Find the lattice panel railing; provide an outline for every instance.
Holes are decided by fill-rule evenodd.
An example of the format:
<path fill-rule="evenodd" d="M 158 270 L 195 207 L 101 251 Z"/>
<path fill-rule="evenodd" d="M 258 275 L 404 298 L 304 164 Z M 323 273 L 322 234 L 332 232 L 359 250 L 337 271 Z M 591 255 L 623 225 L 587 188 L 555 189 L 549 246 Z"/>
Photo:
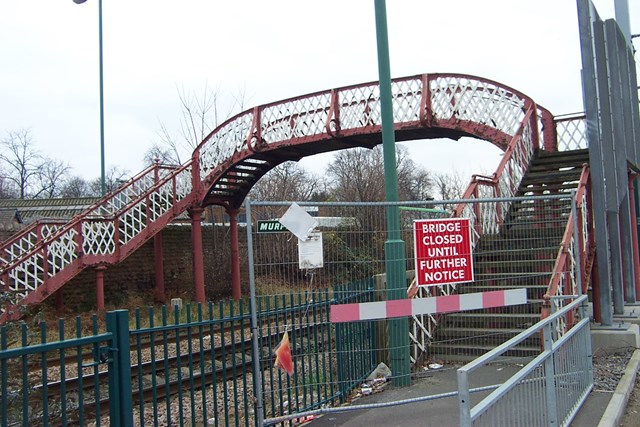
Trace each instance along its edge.
<path fill-rule="evenodd" d="M 590 208 L 587 204 L 590 190 L 589 185 L 590 181 L 589 168 L 584 166 L 579 185 L 574 199 L 575 209 L 570 214 L 564 231 L 562 243 L 560 247 L 545 297 L 546 301 L 542 314 L 543 319 L 572 301 L 562 296 L 580 295 L 584 291 L 581 287 L 586 267 L 587 256 L 593 243 L 593 222 L 590 216 Z M 556 332 L 561 336 L 566 330 L 566 325 L 562 324 Z"/>
<path fill-rule="evenodd" d="M 221 165 L 230 166 L 234 157 L 285 142 L 289 143 L 319 141 L 337 136 L 371 132 L 381 126 L 380 92 L 377 81 L 312 94 L 254 108 L 229 119 L 207 137 L 194 152 L 194 158 L 199 164 L 199 178 L 204 180 L 215 171 L 222 173 Z M 520 93 L 498 83 L 470 76 L 453 74 L 433 74 L 394 79 L 392 83 L 393 111 L 395 126 L 401 128 L 410 125 L 429 126 L 428 122 L 432 121 L 445 127 L 447 121 L 464 121 L 497 131 L 512 138 L 524 121 L 528 105 L 535 105 L 530 99 Z M 542 135 L 543 110 L 535 106 L 533 114 L 538 134 L 534 139 L 536 143 Z"/>
<path fill-rule="evenodd" d="M 63 225 L 59 223 L 45 223 L 31 229 L 3 247 L 3 264 L 0 273 L 0 287 L 10 292 L 9 299 L 13 304 L 17 304 L 34 292 L 44 287 L 48 292 L 39 294 L 43 298 L 58 286 L 88 265 L 118 262 L 131 245 L 136 246 L 144 237 L 142 233 L 154 222 L 160 221 L 164 224 L 187 208 L 194 197 L 191 174 L 191 165 L 187 164 L 178 169 L 155 166 L 142 173 L 129 182 L 119 191 L 111 195 L 82 215 Z M 29 302 L 38 302 L 37 298 Z M 2 305 L 3 314 L 6 308 Z M 50 290 L 47 285 L 54 286 Z"/>
<path fill-rule="evenodd" d="M 262 127 L 260 133 L 263 143 L 270 144 L 275 142 L 323 134 L 326 132 L 325 127 L 328 117 L 331 96 L 329 92 L 310 95 L 291 101 L 267 105 L 260 110 L 260 120 Z"/>
<path fill-rule="evenodd" d="M 586 133 L 586 120 L 584 114 L 579 114 L 554 119 L 555 123 L 557 138 L 558 151 L 567 151 L 571 150 L 584 149 L 588 148 L 588 143 Z"/>
<path fill-rule="evenodd" d="M 254 118 L 254 110 L 243 113 L 227 121 L 209 135 L 196 151 L 198 154 L 198 159 L 200 167 L 200 178 L 203 179 L 219 165 L 232 157 L 235 153 L 240 152 L 248 148 L 247 142 L 251 135 L 252 125 Z"/>
<path fill-rule="evenodd" d="M 0 268 L 2 268 L 12 261 L 33 250 L 40 241 L 45 240 L 66 224 L 66 222 L 61 220 L 50 220 L 46 222 L 39 221 L 26 228 L 6 242 L 0 248 Z"/>
<path fill-rule="evenodd" d="M 492 127 L 509 135 L 514 135 L 524 118 L 525 100 L 521 95 L 494 82 L 453 75 L 451 76 L 441 76 L 430 80 L 431 100 L 431 105 L 434 118 L 439 119 L 456 119 L 479 123 Z"/>
<path fill-rule="evenodd" d="M 531 107 L 523 117 L 524 121 L 519 127 L 511 141 L 496 171 L 492 177 L 475 176 L 465 194 L 463 199 L 510 198 L 516 196 L 520 182 L 524 176 L 537 146 L 537 136 L 531 125 L 533 121 L 537 121 L 537 117 L 533 114 L 536 109 Z M 496 201 L 483 207 L 481 212 L 477 212 L 478 208 L 469 203 L 462 203 L 456 208 L 455 215 L 472 218 L 474 229 L 479 237 L 484 234 L 498 234 L 502 221 L 510 208 L 510 202 Z"/>

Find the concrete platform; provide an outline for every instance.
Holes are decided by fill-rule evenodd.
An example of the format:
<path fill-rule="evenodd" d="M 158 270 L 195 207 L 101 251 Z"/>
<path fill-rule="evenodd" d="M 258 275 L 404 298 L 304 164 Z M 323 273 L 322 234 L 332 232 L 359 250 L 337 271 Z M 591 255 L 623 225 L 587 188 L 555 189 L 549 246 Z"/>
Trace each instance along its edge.
<path fill-rule="evenodd" d="M 313 427 L 345 427 L 376 426 L 383 425 L 389 427 L 440 427 L 457 426 L 459 422 L 457 394 L 450 397 L 376 409 L 364 409 L 356 411 L 326 414 L 318 417 L 307 423 Z M 582 427 L 616 427 L 623 414 L 630 394 L 635 384 L 636 375 L 640 366 L 640 350 L 636 350 L 628 364 L 624 375 L 614 393 L 596 390 L 592 391 L 571 424 Z M 445 366 L 441 370 L 427 372 L 421 377 L 413 381 L 412 386 L 400 388 L 389 385 L 381 392 L 357 399 L 351 406 L 390 402 L 443 393 L 457 392 L 456 366 Z M 640 347 L 640 334 L 638 324 L 622 323 L 612 327 L 592 326 L 593 349 L 599 351 L 610 351 L 631 346 Z M 474 373 L 473 387 L 502 383 L 519 369 L 520 365 L 493 363 Z M 490 392 L 472 394 L 473 401 L 477 402 Z"/>
<path fill-rule="evenodd" d="M 640 325 L 632 323 L 621 323 L 610 326 L 605 326 L 591 325 L 592 348 L 593 355 L 603 351 L 610 352 L 614 352 L 618 349 L 627 348 L 640 348 Z"/>

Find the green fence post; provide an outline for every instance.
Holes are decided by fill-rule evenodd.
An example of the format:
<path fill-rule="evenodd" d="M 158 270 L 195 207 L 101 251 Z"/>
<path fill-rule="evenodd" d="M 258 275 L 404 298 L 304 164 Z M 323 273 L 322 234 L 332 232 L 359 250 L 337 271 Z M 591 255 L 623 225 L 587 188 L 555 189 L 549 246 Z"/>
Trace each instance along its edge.
<path fill-rule="evenodd" d="M 108 312 L 106 317 L 107 323 L 107 331 L 113 333 L 111 355 L 108 372 L 109 382 L 109 401 L 110 425 L 114 427 L 129 427 L 133 426 L 130 350 L 128 311 L 124 310 L 115 310 L 117 311 Z"/>

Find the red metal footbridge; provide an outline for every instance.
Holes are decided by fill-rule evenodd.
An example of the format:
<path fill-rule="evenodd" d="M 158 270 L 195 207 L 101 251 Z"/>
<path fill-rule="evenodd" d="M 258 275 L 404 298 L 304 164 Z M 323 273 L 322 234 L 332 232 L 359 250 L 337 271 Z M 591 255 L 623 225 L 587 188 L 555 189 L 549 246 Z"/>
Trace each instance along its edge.
<path fill-rule="evenodd" d="M 0 311 L 3 321 L 21 316 L 21 306 L 41 302 L 55 293 L 81 271 L 88 268 L 95 269 L 98 309 L 104 308 L 104 270 L 120 262 L 151 238 L 159 239 L 159 232 L 180 214 L 188 210 L 192 223 L 192 244 L 196 301 L 205 302 L 200 222 L 202 209 L 209 205 L 222 205 L 230 215 L 234 297 L 240 297 L 237 212 L 252 186 L 271 169 L 286 161 L 295 161 L 310 155 L 355 147 L 373 147 L 381 143 L 380 93 L 377 81 L 313 93 L 255 107 L 232 117 L 209 134 L 195 150 L 190 160 L 179 167 L 155 165 L 145 170 L 70 222 L 38 221 L 1 245 L 0 252 L 0 286 L 8 296 Z M 535 153 L 577 150 L 586 147 L 584 116 L 556 117 L 525 94 L 495 81 L 468 75 L 437 73 L 398 78 L 392 81 L 393 105 L 396 140 L 473 137 L 490 142 L 505 152 L 495 172 L 491 177 L 474 177 L 464 198 L 514 196 Z M 587 223 L 576 217 L 584 231 L 584 264 L 588 264 L 593 239 L 589 237 Z M 501 213 L 496 209 L 492 214 L 476 218 L 476 222 L 495 224 Z M 472 215 L 460 204 L 458 214 Z M 162 292 L 162 278 L 160 273 L 155 282 Z M 155 270 L 162 272 L 161 256 Z M 565 292 L 557 285 L 550 292 Z M 558 264 L 563 262 L 561 249 Z"/>

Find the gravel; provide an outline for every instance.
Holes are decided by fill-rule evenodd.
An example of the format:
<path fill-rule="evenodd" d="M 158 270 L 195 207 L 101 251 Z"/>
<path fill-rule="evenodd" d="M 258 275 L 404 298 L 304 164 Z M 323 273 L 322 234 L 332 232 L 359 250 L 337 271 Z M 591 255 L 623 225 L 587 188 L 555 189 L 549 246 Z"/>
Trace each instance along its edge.
<path fill-rule="evenodd" d="M 593 356 L 594 382 L 594 391 L 609 392 L 614 392 L 620 380 L 624 374 L 627 365 L 635 349 L 630 347 L 629 348 L 617 349 L 615 353 L 610 353 L 602 352 Z"/>

